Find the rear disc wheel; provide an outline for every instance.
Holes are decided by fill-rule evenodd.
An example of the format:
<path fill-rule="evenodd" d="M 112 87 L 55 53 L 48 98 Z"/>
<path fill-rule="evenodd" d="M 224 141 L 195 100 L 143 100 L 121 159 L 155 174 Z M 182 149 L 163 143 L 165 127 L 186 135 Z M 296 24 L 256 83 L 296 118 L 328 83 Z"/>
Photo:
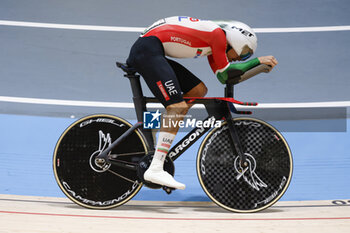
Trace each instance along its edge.
<path fill-rule="evenodd" d="M 109 115 L 93 115 L 81 119 L 75 122 L 66 129 L 58 141 L 55 150 L 53 158 L 53 167 L 56 180 L 63 193 L 70 199 L 77 204 L 87 208 L 98 209 L 107 209 L 116 207 L 122 205 L 135 196 L 142 186 L 142 182 L 138 179 L 137 172 L 137 166 L 140 160 L 147 152 L 147 148 L 146 143 L 142 135 L 139 131 L 135 131 L 129 136 L 119 145 L 110 152 L 110 156 L 115 161 L 125 166 L 119 166 L 109 163 L 98 163 L 95 158 L 98 155 L 133 125 L 121 118 Z"/>

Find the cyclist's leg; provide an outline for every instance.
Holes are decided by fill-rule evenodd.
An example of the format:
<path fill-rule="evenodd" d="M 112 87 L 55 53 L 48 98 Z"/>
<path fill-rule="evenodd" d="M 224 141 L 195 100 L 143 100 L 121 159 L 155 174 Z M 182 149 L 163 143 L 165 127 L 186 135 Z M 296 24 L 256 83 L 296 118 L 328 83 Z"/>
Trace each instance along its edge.
<path fill-rule="evenodd" d="M 148 86 L 157 99 L 166 107 L 174 103 L 178 103 L 183 101 L 181 87 L 177 79 L 177 76 L 165 57 L 163 46 L 160 40 L 156 37 L 153 36 L 149 37 L 143 37 L 138 39 L 133 46 L 130 52 L 129 58 L 127 59 L 127 63 L 136 69 L 138 73 L 140 73 Z"/>
<path fill-rule="evenodd" d="M 181 88 L 174 71 L 166 59 L 164 54 L 164 50 L 162 45 L 158 38 L 154 37 L 147 37 L 143 38 L 139 38 L 132 48 L 127 62 L 137 70 L 142 76 L 153 93 L 165 107 L 167 111 L 166 116 L 175 116 L 176 120 L 181 120 L 176 116 L 186 114 L 188 108 L 187 104 L 183 101 Z M 178 182 L 169 174 L 163 170 L 163 166 L 166 155 L 179 128 L 171 126 L 168 128 L 161 127 L 154 156 L 149 169 L 145 172 L 144 176 L 145 180 L 155 183 L 179 189 L 184 189 L 186 186 Z"/>
<path fill-rule="evenodd" d="M 167 60 L 169 64 L 170 64 L 174 71 L 176 75 L 180 85 L 181 89 L 183 92 L 183 96 L 188 97 L 204 97 L 207 93 L 207 88 L 203 82 L 191 72 L 183 66 L 180 64 L 172 60 L 168 59 Z"/>
<path fill-rule="evenodd" d="M 178 63 L 169 59 L 166 59 L 174 71 L 180 86 L 183 96 L 188 97 L 202 97 L 206 95 L 207 89 L 204 83 L 187 69 Z M 192 106 L 192 104 L 188 104 L 184 101 L 170 105 L 166 107 L 166 115 L 171 116 L 170 121 L 174 122 L 178 122 L 184 118 L 188 111 Z M 176 127 L 162 128 L 160 132 L 159 137 L 158 143 L 160 143 L 159 148 L 166 146 L 165 151 L 167 152 L 162 155 L 165 157 L 169 148 L 170 148 L 171 144 L 167 145 L 161 141 L 167 137 L 163 138 L 163 134 L 168 135 L 176 135 L 179 128 L 178 123 Z M 185 188 L 184 184 L 183 187 L 176 187 L 179 188 Z M 155 159 L 153 164 L 157 163 Z"/>
<path fill-rule="evenodd" d="M 185 185 L 176 181 L 172 176 L 163 170 L 164 161 L 176 135 L 179 128 L 178 123 L 176 126 L 169 124 L 167 128 L 162 125 L 159 133 L 157 142 L 156 149 L 152 162 L 148 170 L 144 174 L 144 179 L 155 183 L 178 189 L 185 189 Z M 165 120 L 171 122 L 179 122 L 187 112 L 188 108 L 189 108 L 185 101 L 180 102 L 172 104 L 166 107 L 166 112 L 163 116 L 163 119 L 166 118 Z"/>

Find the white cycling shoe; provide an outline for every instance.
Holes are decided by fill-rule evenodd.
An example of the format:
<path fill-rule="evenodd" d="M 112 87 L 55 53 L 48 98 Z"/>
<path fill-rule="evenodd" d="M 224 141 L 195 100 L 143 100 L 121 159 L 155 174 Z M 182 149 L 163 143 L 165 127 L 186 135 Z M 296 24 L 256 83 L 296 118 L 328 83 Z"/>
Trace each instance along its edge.
<path fill-rule="evenodd" d="M 147 181 L 157 184 L 169 187 L 172 188 L 185 190 L 185 184 L 180 183 L 175 180 L 173 176 L 163 170 L 158 170 L 148 169 L 144 174 L 144 179 Z"/>

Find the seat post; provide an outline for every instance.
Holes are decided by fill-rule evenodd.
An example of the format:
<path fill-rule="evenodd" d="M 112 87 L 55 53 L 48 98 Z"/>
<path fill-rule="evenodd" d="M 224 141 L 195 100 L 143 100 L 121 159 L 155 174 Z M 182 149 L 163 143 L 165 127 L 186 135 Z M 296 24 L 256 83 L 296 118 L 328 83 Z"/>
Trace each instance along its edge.
<path fill-rule="evenodd" d="M 133 97 L 143 97 L 143 94 L 140 81 L 140 75 L 136 74 L 127 74 L 123 76 L 127 77 L 130 81 L 130 82 L 132 90 Z"/>
<path fill-rule="evenodd" d="M 225 91 L 225 97 L 232 98 L 234 97 L 234 85 L 232 84 L 226 84 Z"/>
<path fill-rule="evenodd" d="M 130 82 L 131 88 L 132 89 L 133 101 L 136 113 L 137 121 L 139 122 L 143 122 L 143 113 L 147 111 L 146 101 L 146 97 L 143 96 L 142 85 L 141 87 L 140 79 L 140 75 L 138 74 L 136 69 L 132 67 L 129 67 L 128 64 L 124 63 L 116 62 L 117 67 L 122 69 L 126 74 L 124 74 L 124 77 L 128 78 Z M 141 127 L 140 129 L 143 133 L 145 137 L 148 144 L 148 148 L 152 150 L 153 148 L 154 150 L 154 142 L 151 130 Z"/>
<path fill-rule="evenodd" d="M 146 101 L 144 96 L 143 95 L 142 87 L 140 81 L 140 75 L 133 73 L 134 74 L 129 74 L 123 75 L 128 78 L 130 82 L 133 96 L 133 100 L 136 113 L 137 121 L 139 122 L 143 122 L 143 113 L 147 111 Z M 143 129 L 143 127 L 140 127 L 141 131 L 142 131 L 151 150 L 154 149 L 154 140 L 152 134 L 152 130 L 148 129 Z"/>
<path fill-rule="evenodd" d="M 129 79 L 132 91 L 133 96 L 133 100 L 136 112 L 138 122 L 142 122 L 143 120 L 143 112 L 146 111 L 147 111 L 146 104 L 143 94 L 141 85 L 140 80 L 140 75 L 134 74 L 128 74 L 124 76 L 127 77 Z"/>

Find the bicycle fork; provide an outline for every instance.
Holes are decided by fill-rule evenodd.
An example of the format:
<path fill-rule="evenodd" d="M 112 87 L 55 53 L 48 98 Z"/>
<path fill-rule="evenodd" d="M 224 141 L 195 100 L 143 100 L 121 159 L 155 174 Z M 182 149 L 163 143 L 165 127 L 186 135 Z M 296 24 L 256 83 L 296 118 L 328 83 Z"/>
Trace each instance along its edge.
<path fill-rule="evenodd" d="M 236 152 L 240 159 L 242 168 L 246 168 L 249 165 L 247 161 L 246 156 L 241 145 L 239 137 L 237 133 L 237 129 L 236 129 L 234 121 L 231 117 L 231 114 L 229 118 L 226 118 L 227 124 L 229 129 L 230 137 L 229 137 L 232 143 L 231 144 L 234 148 Z"/>
<path fill-rule="evenodd" d="M 237 130 L 235 126 L 234 120 L 232 118 L 231 111 L 235 113 L 241 114 L 240 113 L 246 114 L 249 112 L 244 112 L 238 111 L 232 103 L 226 103 L 226 105 L 224 105 L 225 110 L 224 112 L 224 116 L 227 122 L 230 134 L 231 145 L 233 145 L 235 150 L 237 153 L 240 159 L 242 168 L 246 168 L 249 165 L 247 161 L 246 156 L 241 145 L 238 134 L 237 135 Z M 233 98 L 234 96 L 234 84 L 227 84 L 225 88 L 225 97 L 228 97 Z"/>

